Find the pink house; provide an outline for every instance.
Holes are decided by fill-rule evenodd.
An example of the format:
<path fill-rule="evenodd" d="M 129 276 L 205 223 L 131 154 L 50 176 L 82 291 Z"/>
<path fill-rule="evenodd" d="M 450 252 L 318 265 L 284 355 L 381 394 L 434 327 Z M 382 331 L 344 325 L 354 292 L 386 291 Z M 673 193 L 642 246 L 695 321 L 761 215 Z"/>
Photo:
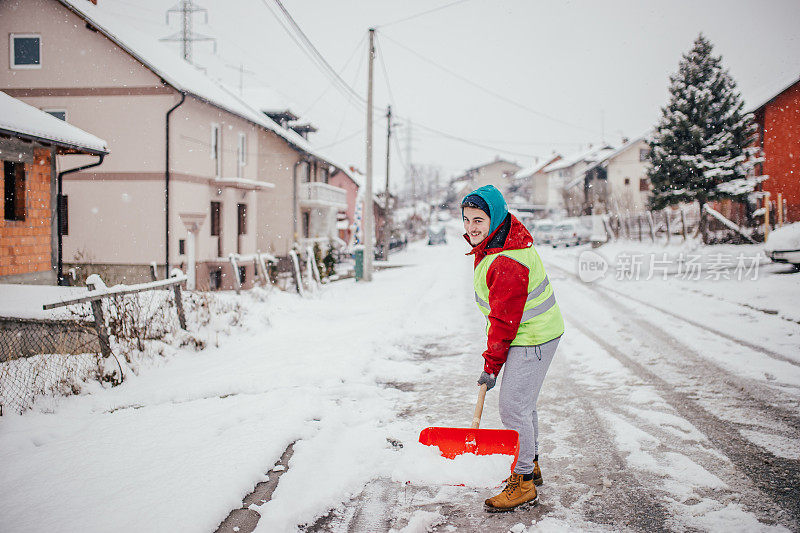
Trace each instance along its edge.
<path fill-rule="evenodd" d="M 346 191 L 328 183 L 329 177 L 339 167 L 317 153 L 298 132 L 285 128 L 177 56 L 174 51 L 130 27 L 126 21 L 88 0 L 27 0 L 23 2 L 0 2 L 0 19 L 10 38 L 0 41 L 0 53 L 11 59 L 2 76 L 2 89 L 10 95 L 107 140 L 110 153 L 101 167 L 64 176 L 64 194 L 68 199 L 68 232 L 63 237 L 64 261 L 85 271 L 102 271 L 109 283 L 147 280 L 151 263 L 160 264 L 160 276 L 176 265 L 187 271 L 191 287 L 216 289 L 233 287 L 233 270 L 228 258 L 230 254 L 249 255 L 261 250 L 284 259 L 295 243 L 302 248 L 336 236 L 336 212 L 347 209 Z M 252 260 L 241 269 L 247 287 L 254 277 Z M 68 166 L 92 162 L 86 159 Z"/>
<path fill-rule="evenodd" d="M 361 184 L 364 177 L 353 166 L 346 170 L 339 170 L 330 176 L 329 183 L 334 186 L 346 191 L 346 198 L 347 204 L 346 209 L 339 212 L 339 223 L 338 228 L 339 234 L 339 238 L 345 242 L 349 242 L 352 236 L 352 227 L 355 217 L 356 202 Z M 380 236 L 381 229 L 384 227 L 386 219 L 384 212 L 384 206 L 380 200 L 380 198 L 376 196 L 373 201 L 373 210 L 376 232 L 376 236 Z"/>

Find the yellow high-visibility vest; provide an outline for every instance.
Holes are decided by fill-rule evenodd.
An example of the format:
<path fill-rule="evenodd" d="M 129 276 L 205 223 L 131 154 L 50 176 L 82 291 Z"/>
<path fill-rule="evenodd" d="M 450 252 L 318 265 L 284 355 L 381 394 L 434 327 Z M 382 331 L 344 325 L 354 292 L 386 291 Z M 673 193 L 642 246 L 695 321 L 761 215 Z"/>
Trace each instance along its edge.
<path fill-rule="evenodd" d="M 486 279 L 491 264 L 500 256 L 505 256 L 527 267 L 529 272 L 528 294 L 520 324 L 515 339 L 510 343 L 514 346 L 530 346 L 545 343 L 562 335 L 564 331 L 564 322 L 552 288 L 539 255 L 532 246 L 527 248 L 507 250 L 485 256 L 474 270 L 474 280 L 475 300 L 480 310 L 487 318 L 487 334 L 490 326 L 488 318 L 491 311 L 489 303 L 489 290 Z"/>

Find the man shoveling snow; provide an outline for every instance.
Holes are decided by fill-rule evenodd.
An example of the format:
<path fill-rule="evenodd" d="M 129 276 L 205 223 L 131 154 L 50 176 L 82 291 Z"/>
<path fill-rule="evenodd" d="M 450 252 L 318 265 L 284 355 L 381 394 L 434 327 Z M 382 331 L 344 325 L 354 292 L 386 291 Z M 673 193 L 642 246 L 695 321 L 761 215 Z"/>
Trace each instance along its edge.
<path fill-rule="evenodd" d="M 483 355 L 485 363 L 477 384 L 486 384 L 488 390 L 494 387 L 499 370 L 505 365 L 499 397 L 500 416 L 504 427 L 518 432 L 520 445 L 519 458 L 502 492 L 485 501 L 486 510 L 493 512 L 512 510 L 523 504 L 534 504 L 538 502 L 536 486 L 543 482 L 538 462 L 538 430 L 537 399 L 546 374 L 564 330 L 564 322 L 542 262 L 534 248 L 532 236 L 517 218 L 510 214 L 502 194 L 493 185 L 486 185 L 467 195 L 461 203 L 465 237 L 473 248 L 469 254 L 474 255 L 474 282 L 475 298 L 480 310 L 487 318 L 487 348 Z"/>

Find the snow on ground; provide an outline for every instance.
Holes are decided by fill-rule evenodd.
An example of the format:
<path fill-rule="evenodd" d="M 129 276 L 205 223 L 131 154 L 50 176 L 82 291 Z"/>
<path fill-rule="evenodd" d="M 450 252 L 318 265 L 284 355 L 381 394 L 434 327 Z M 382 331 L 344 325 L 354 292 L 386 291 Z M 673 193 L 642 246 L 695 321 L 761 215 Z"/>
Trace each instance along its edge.
<path fill-rule="evenodd" d="M 781 273 L 786 268 L 761 263 L 757 281 L 655 279 L 640 281 L 606 279 L 589 285 L 576 278 L 578 256 L 589 249 L 540 250 L 567 321 L 567 330 L 539 400 L 544 478 L 539 507 L 502 516 L 484 514 L 480 506 L 508 473 L 508 458 L 467 456 L 451 462 L 415 442 L 421 428 L 431 425 L 465 427 L 471 420 L 483 347 L 483 319 L 471 298 L 472 262 L 456 227 L 449 227 L 449 245 L 429 247 L 415 242 L 391 261 L 405 266 L 378 272 L 372 284 L 344 280 L 328 285 L 310 299 L 276 291 L 243 293 L 244 323 L 199 353 L 184 349 L 157 364 L 144 365 L 120 387 L 42 403 L 30 413 L 0 417 L 0 475 L 5 482 L 0 505 L 0 531 L 212 531 L 259 481 L 282 475 L 270 501 L 253 508 L 261 514 L 257 531 L 430 531 L 566 531 L 780 529 L 798 527 L 795 505 L 781 499 L 774 471 L 760 470 L 767 460 L 796 477 L 798 373 L 796 308 L 790 304 L 800 278 Z M 481 427 L 500 427 L 495 390 L 489 392 Z M 291 442 L 295 450 L 284 472 L 271 469 Z M 616 244 L 596 250 L 612 257 L 623 250 Z M 47 504 L 34 513 L 29 508 L 46 493 Z M 645 253 L 662 250 L 636 244 L 634 251 Z M 764 351 L 735 342 L 739 337 Z"/>
<path fill-rule="evenodd" d="M 73 317 L 70 311 L 64 307 L 43 311 L 42 305 L 84 296 L 87 292 L 86 288 L 80 287 L 67 287 L 57 286 L 0 284 L 0 317 L 7 317 L 33 319 L 68 319 Z"/>

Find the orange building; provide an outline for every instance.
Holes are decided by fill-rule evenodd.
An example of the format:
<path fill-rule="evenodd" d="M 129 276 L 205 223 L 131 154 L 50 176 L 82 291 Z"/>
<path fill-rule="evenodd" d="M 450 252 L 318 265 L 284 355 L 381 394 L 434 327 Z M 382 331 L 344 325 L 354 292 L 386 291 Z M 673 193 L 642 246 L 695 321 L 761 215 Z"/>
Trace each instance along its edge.
<path fill-rule="evenodd" d="M 791 222 L 800 221 L 800 79 L 795 78 L 793 82 L 783 88 L 754 109 L 755 118 L 759 128 L 759 141 L 764 154 L 764 160 L 760 173 L 770 177 L 762 183 L 762 190 L 770 192 L 770 199 L 775 209 L 779 192 L 783 199 L 785 208 L 784 220 Z"/>
<path fill-rule="evenodd" d="M 65 172 L 58 172 L 58 155 L 77 154 L 99 156 L 99 161 L 80 159 L 84 164 L 80 168 L 98 165 L 107 153 L 106 142 L 51 115 L 0 92 L 0 162 L 3 168 L 3 179 L 0 183 L 3 216 L 0 220 L 0 283 L 21 283 L 54 284 L 60 279 L 61 261 L 61 237 L 68 229 L 64 217 L 60 222 L 57 207 L 60 202 L 63 211 L 66 207 L 60 193 L 61 178 Z"/>

